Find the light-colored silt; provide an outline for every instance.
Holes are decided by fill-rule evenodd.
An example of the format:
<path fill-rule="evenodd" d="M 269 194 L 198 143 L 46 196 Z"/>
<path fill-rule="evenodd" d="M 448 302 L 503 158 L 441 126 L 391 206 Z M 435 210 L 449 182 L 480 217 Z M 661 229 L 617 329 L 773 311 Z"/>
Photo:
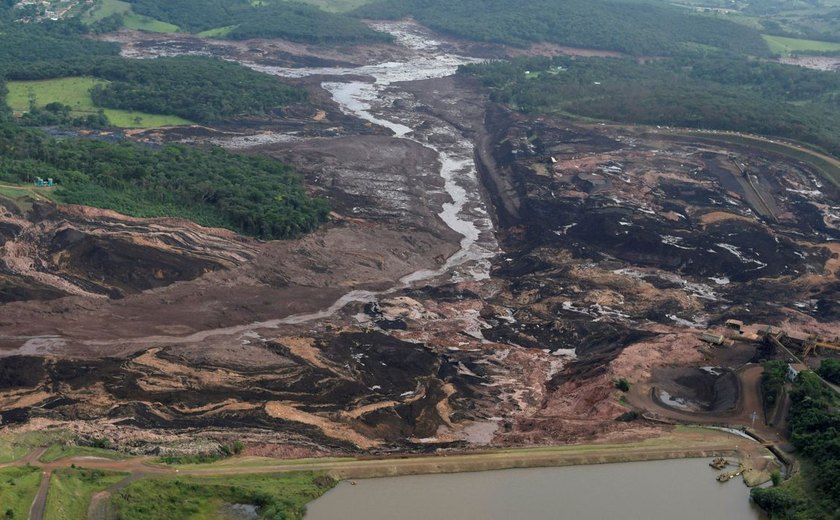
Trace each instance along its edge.
<path fill-rule="evenodd" d="M 451 272 L 455 280 L 466 279 L 482 280 L 489 277 L 490 260 L 498 250 L 493 231 L 493 227 L 480 192 L 480 183 L 474 160 L 474 145 L 453 126 L 437 118 L 432 121 L 434 128 L 420 131 L 411 125 L 430 121 L 418 118 L 411 108 L 411 96 L 399 88 L 399 82 L 440 78 L 453 75 L 460 65 L 477 61 L 471 58 L 444 53 L 439 48 L 439 43 L 418 32 L 422 30 L 415 26 L 399 22 L 378 24 L 377 28 L 392 34 L 399 43 L 413 50 L 417 54 L 405 61 L 384 63 L 354 68 L 289 68 L 265 66 L 251 63 L 242 63 L 258 71 L 283 77 L 328 76 L 336 79 L 322 84 L 345 113 L 392 130 L 397 138 L 409 139 L 435 151 L 441 163 L 440 174 L 445 183 L 444 189 L 452 201 L 444 204 L 439 216 L 453 230 L 461 235 L 460 250 L 453 254 L 440 269 L 418 271 L 403 278 L 400 284 L 405 285 L 434 278 Z M 432 134 L 447 137 L 444 143 L 438 138 L 433 142 L 425 138 Z M 406 109 L 395 108 L 394 100 L 405 101 Z M 373 78 L 373 82 L 354 79 L 361 76 Z M 348 81 L 341 81 L 341 76 L 348 76 Z"/>

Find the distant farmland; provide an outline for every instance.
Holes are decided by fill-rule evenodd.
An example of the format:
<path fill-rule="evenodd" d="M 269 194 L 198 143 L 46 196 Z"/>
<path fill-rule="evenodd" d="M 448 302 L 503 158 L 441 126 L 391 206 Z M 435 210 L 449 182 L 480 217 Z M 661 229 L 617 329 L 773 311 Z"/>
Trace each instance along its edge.
<path fill-rule="evenodd" d="M 82 116 L 96 113 L 99 109 L 92 101 L 90 91 L 94 86 L 106 82 L 90 77 L 73 77 L 35 81 L 14 81 L 7 84 L 8 90 L 7 103 L 14 112 L 21 113 L 29 110 L 31 99 L 39 107 L 55 102 L 70 106 L 74 116 Z M 177 116 L 152 114 L 132 111 L 105 108 L 104 113 L 113 126 L 124 128 L 151 128 L 167 126 L 189 125 L 191 122 Z"/>

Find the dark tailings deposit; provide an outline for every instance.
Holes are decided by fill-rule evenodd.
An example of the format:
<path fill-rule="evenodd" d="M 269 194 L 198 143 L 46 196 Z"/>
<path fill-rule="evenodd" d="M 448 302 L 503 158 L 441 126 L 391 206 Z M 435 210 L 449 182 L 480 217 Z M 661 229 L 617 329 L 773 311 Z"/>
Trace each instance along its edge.
<path fill-rule="evenodd" d="M 759 320 L 833 337 L 840 289 L 840 210 L 837 191 L 810 165 L 749 145 L 649 129 L 586 124 L 521 114 L 491 102 L 486 89 L 456 69 L 479 58 L 411 21 L 376 24 L 394 36 L 395 43 L 346 51 L 272 41 L 241 43 L 168 35 L 120 32 L 124 55 L 137 58 L 208 52 L 310 90 L 309 102 L 262 121 L 229 121 L 220 126 L 126 132 L 127 138 L 152 143 L 183 142 L 218 145 L 247 154 L 267 155 L 289 164 L 304 177 L 308 190 L 331 201 L 331 222 L 296 240 L 263 242 L 173 219 L 133 219 L 96 209 L 4 202 L 0 219 L 0 357 L 0 414 L 7 425 L 39 419 L 142 454 L 195 437 L 242 440 L 255 453 L 385 453 L 495 446 L 537 446 L 591 441 L 624 442 L 670 434 L 670 428 L 649 420 L 615 384 L 622 379 L 648 401 L 654 386 L 711 422 L 744 407 L 733 375 L 753 353 L 734 356 L 699 341 L 701 331 L 721 332 L 726 318 Z M 656 496 L 630 486 L 642 505 Z M 26 379 L 14 374 L 19 362 L 31 367 Z M 705 517 L 736 518 L 726 510 Z M 719 374 L 699 370 L 713 363 Z M 632 516 L 657 518 L 650 510 Z"/>

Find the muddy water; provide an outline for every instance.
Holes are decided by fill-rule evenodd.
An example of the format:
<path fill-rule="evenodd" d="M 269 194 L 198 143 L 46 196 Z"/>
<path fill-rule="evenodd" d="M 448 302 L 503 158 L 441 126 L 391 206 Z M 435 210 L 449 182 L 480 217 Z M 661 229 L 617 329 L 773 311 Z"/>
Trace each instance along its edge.
<path fill-rule="evenodd" d="M 439 216 L 446 225 L 462 236 L 459 249 L 438 269 L 421 269 L 405 276 L 390 290 L 377 293 L 361 290 L 349 292 L 321 311 L 237 326 L 204 331 L 184 337 L 156 336 L 144 338 L 142 342 L 157 342 L 184 343 L 202 341 L 212 336 L 241 334 L 255 329 L 274 328 L 284 324 L 299 324 L 328 317 L 353 302 L 371 301 L 380 295 L 392 293 L 415 283 L 437 279 L 444 281 L 481 280 L 489 278 L 491 260 L 499 250 L 495 237 L 493 224 L 481 194 L 480 182 L 474 159 L 474 144 L 450 123 L 427 113 L 420 115 L 412 95 L 399 87 L 401 82 L 447 77 L 455 73 L 459 65 L 477 61 L 472 58 L 448 54 L 421 27 L 399 22 L 382 22 L 376 28 L 393 34 L 398 43 L 411 50 L 411 57 L 399 62 L 390 62 L 353 68 L 341 67 L 313 68 L 284 68 L 245 62 L 241 64 L 261 72 L 287 78 L 299 78 L 309 76 L 327 76 L 332 79 L 322 84 L 344 112 L 393 131 L 396 138 L 412 140 L 434 151 L 440 159 L 440 175 L 444 182 L 444 191 L 452 201 L 442 205 Z M 148 54 L 135 57 L 151 57 L 173 53 L 150 49 Z M 358 81 L 365 76 L 370 81 Z"/>
<path fill-rule="evenodd" d="M 551 519 L 598 520 L 617 518 L 657 520 L 707 520 L 711 519 L 750 520 L 765 518 L 757 507 L 748 500 L 749 490 L 738 480 L 723 484 L 715 481 L 716 472 L 708 467 L 708 459 L 682 459 L 676 460 L 552 468 L 545 468 L 374 479 L 340 483 L 336 488 L 309 505 L 305 520 L 422 520 L 433 518 L 467 520 Z"/>
<path fill-rule="evenodd" d="M 423 29 L 408 23 L 380 23 L 376 28 L 394 35 L 398 43 L 412 50 L 414 55 L 405 61 L 384 63 L 354 68 L 287 68 L 266 66 L 250 63 L 243 63 L 258 71 L 283 77 L 328 76 L 335 79 L 322 84 L 345 113 L 390 129 L 397 138 L 409 139 L 435 151 L 441 163 L 440 174 L 445 183 L 444 190 L 452 201 L 444 204 L 438 216 L 453 230 L 461 235 L 460 250 L 450 257 L 442 268 L 435 270 L 420 270 L 405 277 L 400 281 L 403 286 L 449 274 L 455 280 L 470 279 L 481 280 L 489 277 L 490 260 L 498 250 L 493 231 L 493 226 L 480 193 L 480 183 L 474 161 L 474 145 L 453 125 L 428 113 L 418 114 L 413 96 L 399 87 L 401 82 L 431 79 L 454 75 L 459 65 L 477 61 L 472 58 L 445 53 L 439 48 L 439 43 L 424 33 Z M 374 81 L 359 81 L 358 77 L 369 77 Z M 341 76 L 347 76 L 349 81 L 341 81 Z"/>

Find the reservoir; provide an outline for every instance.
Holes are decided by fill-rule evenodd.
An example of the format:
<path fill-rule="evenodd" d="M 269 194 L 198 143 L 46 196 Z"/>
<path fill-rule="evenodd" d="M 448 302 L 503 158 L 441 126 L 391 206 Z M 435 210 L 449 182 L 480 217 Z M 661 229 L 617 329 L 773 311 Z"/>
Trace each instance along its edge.
<path fill-rule="evenodd" d="M 532 520 L 601 520 L 613 518 L 656 520 L 704 520 L 724 518 L 728 520 L 753 520 L 765 518 L 758 507 L 749 501 L 749 490 L 739 478 L 723 484 L 716 481 L 717 472 L 708 466 L 710 459 L 678 459 L 661 461 L 509 470 L 466 473 L 394 477 L 341 482 L 337 487 L 309 505 L 305 520 L 425 520 L 431 518 L 462 520 L 507 520 L 516 518 Z"/>

